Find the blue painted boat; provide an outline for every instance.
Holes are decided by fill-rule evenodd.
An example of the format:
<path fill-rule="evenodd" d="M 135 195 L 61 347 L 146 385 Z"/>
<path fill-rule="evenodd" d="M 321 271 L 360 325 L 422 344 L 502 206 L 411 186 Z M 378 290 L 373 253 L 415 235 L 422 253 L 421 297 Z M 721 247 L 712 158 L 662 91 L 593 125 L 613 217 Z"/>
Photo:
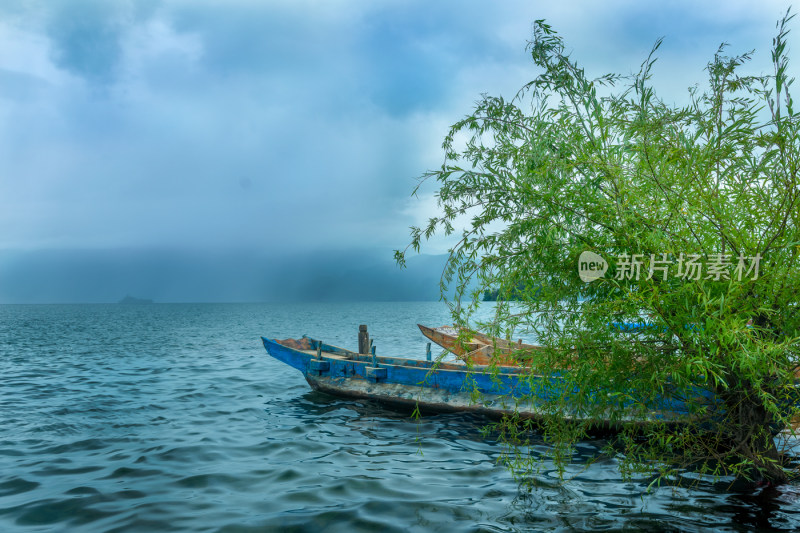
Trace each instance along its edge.
<path fill-rule="evenodd" d="M 525 369 L 518 366 L 468 366 L 461 364 L 360 354 L 309 338 L 279 340 L 262 337 L 265 348 L 272 357 L 300 371 L 312 388 L 336 396 L 371 400 L 412 409 L 418 407 L 422 413 L 439 412 L 465 412 L 497 417 L 516 412 L 522 418 L 539 419 L 547 415 L 543 399 L 549 395 L 562 394 L 564 385 L 558 375 L 544 376 L 530 375 Z M 689 414 L 679 394 L 660 400 L 642 412 L 642 403 L 631 401 L 640 409 L 631 409 L 630 416 L 604 420 L 591 419 L 592 424 L 598 428 L 613 429 L 623 422 L 644 424 L 656 422 L 678 424 L 689 421 Z M 556 414 L 566 419 L 581 420 L 588 418 L 577 408 L 566 407 Z M 704 391 L 699 390 L 692 393 L 702 395 Z"/>

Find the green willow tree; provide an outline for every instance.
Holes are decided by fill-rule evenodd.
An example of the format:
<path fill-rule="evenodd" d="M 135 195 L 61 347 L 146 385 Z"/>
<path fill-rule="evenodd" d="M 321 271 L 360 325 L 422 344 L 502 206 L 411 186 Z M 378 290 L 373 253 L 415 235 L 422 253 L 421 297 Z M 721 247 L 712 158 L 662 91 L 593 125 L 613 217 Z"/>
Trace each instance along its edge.
<path fill-rule="evenodd" d="M 612 420 L 621 430 L 614 446 L 623 473 L 658 472 L 657 480 L 687 470 L 699 474 L 784 482 L 792 472 L 775 433 L 790 426 L 799 397 L 794 385 L 799 362 L 800 234 L 798 114 L 794 111 L 785 55 L 788 14 L 778 23 L 772 49 L 773 75 L 750 76 L 739 73 L 751 54 L 728 57 L 723 44 L 707 67 L 708 89 L 689 91 L 691 104 L 680 108 L 658 99 L 649 81 L 659 40 L 637 75 L 591 78 L 565 51 L 563 40 L 543 21 L 536 21 L 528 50 L 541 73 L 511 100 L 483 95 L 470 115 L 453 125 L 444 141 L 445 163 L 420 179 L 437 181 L 440 214 L 423 227 L 413 227 L 410 246 L 395 255 L 401 266 L 409 249 L 419 251 L 422 241 L 437 233 L 452 234 L 458 217 L 472 217 L 451 251 L 441 284 L 456 290 L 451 303 L 455 321 L 466 326 L 486 289 L 516 295 L 516 302 L 498 302 L 494 321 L 480 326 L 510 339 L 516 330 L 532 332 L 546 349 L 529 361 L 531 375 L 556 376 L 564 384 L 550 394 L 541 428 L 561 469 L 567 465 L 574 442 L 587 436 L 597 421 Z M 509 446 L 508 462 L 517 475 L 536 469 L 537 459 L 525 451 L 531 432 L 525 422 L 509 416 L 500 427 Z M 693 424 L 676 426 L 663 422 L 640 426 L 659 397 L 686 401 Z M 611 266 L 603 276 L 586 283 L 578 274 L 582 253 L 594 252 Z M 585 421 L 566 423 L 560 415 L 566 410 L 580 413 Z"/>

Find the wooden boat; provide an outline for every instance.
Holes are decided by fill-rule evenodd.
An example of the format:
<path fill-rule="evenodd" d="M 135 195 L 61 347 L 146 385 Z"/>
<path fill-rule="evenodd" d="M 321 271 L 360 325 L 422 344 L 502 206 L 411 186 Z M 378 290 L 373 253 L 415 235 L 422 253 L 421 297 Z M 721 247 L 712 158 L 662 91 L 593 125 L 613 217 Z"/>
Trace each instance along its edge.
<path fill-rule="evenodd" d="M 420 331 L 429 339 L 446 350 L 451 352 L 461 359 L 477 365 L 488 365 L 494 360 L 495 364 L 506 366 L 519 364 L 524 361 L 525 355 L 529 356 L 542 347 L 523 343 L 521 341 L 515 342 L 492 337 L 473 330 L 465 330 L 452 326 L 444 326 L 433 328 L 418 324 Z M 461 332 L 461 339 L 458 338 Z"/>
<path fill-rule="evenodd" d="M 337 396 L 373 400 L 392 405 L 410 408 L 418 407 L 422 413 L 455 411 L 481 414 L 496 417 L 517 412 L 522 418 L 541 419 L 545 413 L 542 398 L 558 391 L 563 382 L 558 375 L 544 376 L 530 376 L 526 368 L 518 366 L 501 366 L 493 368 L 477 365 L 471 367 L 461 364 L 360 354 L 309 338 L 279 340 L 261 337 L 265 348 L 272 357 L 300 371 L 312 388 Z M 643 417 L 641 411 L 609 420 L 591 420 L 593 426 L 602 429 L 613 429 L 622 422 L 645 424 L 655 421 L 678 424 L 686 421 L 689 415 L 685 404 L 673 395 L 647 407 L 647 412 Z M 576 408 L 570 408 L 558 413 L 561 417 L 574 420 L 585 419 L 586 415 Z M 692 391 L 693 396 L 703 396 L 706 391 Z"/>

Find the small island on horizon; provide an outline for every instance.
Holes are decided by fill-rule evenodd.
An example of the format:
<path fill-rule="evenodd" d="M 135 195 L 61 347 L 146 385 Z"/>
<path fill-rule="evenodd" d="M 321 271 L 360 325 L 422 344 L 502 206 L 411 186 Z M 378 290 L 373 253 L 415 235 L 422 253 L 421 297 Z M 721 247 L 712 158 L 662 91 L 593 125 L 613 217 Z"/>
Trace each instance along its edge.
<path fill-rule="evenodd" d="M 139 298 L 127 295 L 117 302 L 120 304 L 152 304 L 155 302 L 151 299 L 147 299 Z"/>

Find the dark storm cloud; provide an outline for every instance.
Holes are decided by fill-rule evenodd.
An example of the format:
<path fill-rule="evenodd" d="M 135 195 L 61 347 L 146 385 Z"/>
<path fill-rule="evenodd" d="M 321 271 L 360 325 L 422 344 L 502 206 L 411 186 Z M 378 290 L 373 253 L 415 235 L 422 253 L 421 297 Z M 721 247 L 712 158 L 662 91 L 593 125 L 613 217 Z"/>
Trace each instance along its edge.
<path fill-rule="evenodd" d="M 459 70 L 466 64 L 481 64 L 490 61 L 513 63 L 516 54 L 486 34 L 492 30 L 479 17 L 480 9 L 466 16 L 449 3 L 422 4 L 420 3 L 396 4 L 390 9 L 373 12 L 364 18 L 358 46 L 363 51 L 362 66 L 368 73 L 366 90 L 373 101 L 393 115 L 402 115 L 417 111 L 429 111 L 440 106 L 454 95 L 459 89 L 453 82 L 458 79 Z"/>
<path fill-rule="evenodd" d="M 55 2 L 51 21 L 48 25 L 48 33 L 52 41 L 52 52 L 54 63 L 59 66 L 95 82 L 107 82 L 112 80 L 122 54 L 121 34 L 123 30 L 123 21 L 119 20 L 118 3 L 101 0 L 84 0 L 79 2 Z"/>
<path fill-rule="evenodd" d="M 408 225 L 423 223 L 432 213 L 434 187 L 423 188 L 419 202 L 409 197 L 417 176 L 442 163 L 440 145 L 449 125 L 465 115 L 482 92 L 510 97 L 536 74 L 524 49 L 533 20 L 544 17 L 565 37 L 572 53 L 592 74 L 635 71 L 657 37 L 667 36 L 653 80 L 667 88 L 666 97 L 685 93 L 685 87 L 702 79 L 702 69 L 723 39 L 732 42 L 736 51 L 769 46 L 775 21 L 786 8 L 782 5 L 751 7 L 746 3 L 644 5 L 634 2 L 544 4 L 519 0 L 504 2 L 343 1 L 79 0 L 5 0 L 0 3 L 0 268 L 4 268 L 0 296 L 15 279 L 34 292 L 36 287 L 82 287 L 68 294 L 89 294 L 93 279 L 110 279 L 108 292 L 92 298 L 116 299 L 122 279 L 156 280 L 177 287 L 202 270 L 201 280 L 238 279 L 258 293 L 257 268 L 241 270 L 236 261 L 269 267 L 241 250 L 281 258 L 321 250 L 371 250 L 385 258 L 408 241 Z M 297 280 L 280 284 L 304 292 L 310 285 L 329 295 L 348 293 L 346 279 L 372 279 L 363 269 L 326 275 L 296 268 Z M 90 255 L 76 250 L 95 250 L 97 268 L 87 266 L 84 280 L 58 275 L 58 260 L 74 274 Z M 129 263 L 109 259 L 103 252 L 122 249 L 131 254 Z M 165 252 L 195 255 L 195 262 L 167 257 Z M 153 295 L 188 295 L 153 286 Z M 427 250 L 439 254 L 448 248 L 446 240 Z M 40 283 L 21 274 L 39 271 Z M 336 256 L 336 261 L 353 261 L 348 253 Z"/>
<path fill-rule="evenodd" d="M 201 38 L 204 50 L 202 60 L 206 67 L 213 72 L 224 75 L 264 76 L 283 71 L 306 72 L 318 68 L 328 61 L 337 41 L 341 39 L 343 35 L 333 35 L 337 30 L 327 25 L 324 18 L 318 17 L 312 12 L 296 8 L 290 3 L 281 4 L 252 2 L 232 5 L 225 3 L 185 4 L 171 12 L 171 19 L 176 31 L 196 34 Z"/>

